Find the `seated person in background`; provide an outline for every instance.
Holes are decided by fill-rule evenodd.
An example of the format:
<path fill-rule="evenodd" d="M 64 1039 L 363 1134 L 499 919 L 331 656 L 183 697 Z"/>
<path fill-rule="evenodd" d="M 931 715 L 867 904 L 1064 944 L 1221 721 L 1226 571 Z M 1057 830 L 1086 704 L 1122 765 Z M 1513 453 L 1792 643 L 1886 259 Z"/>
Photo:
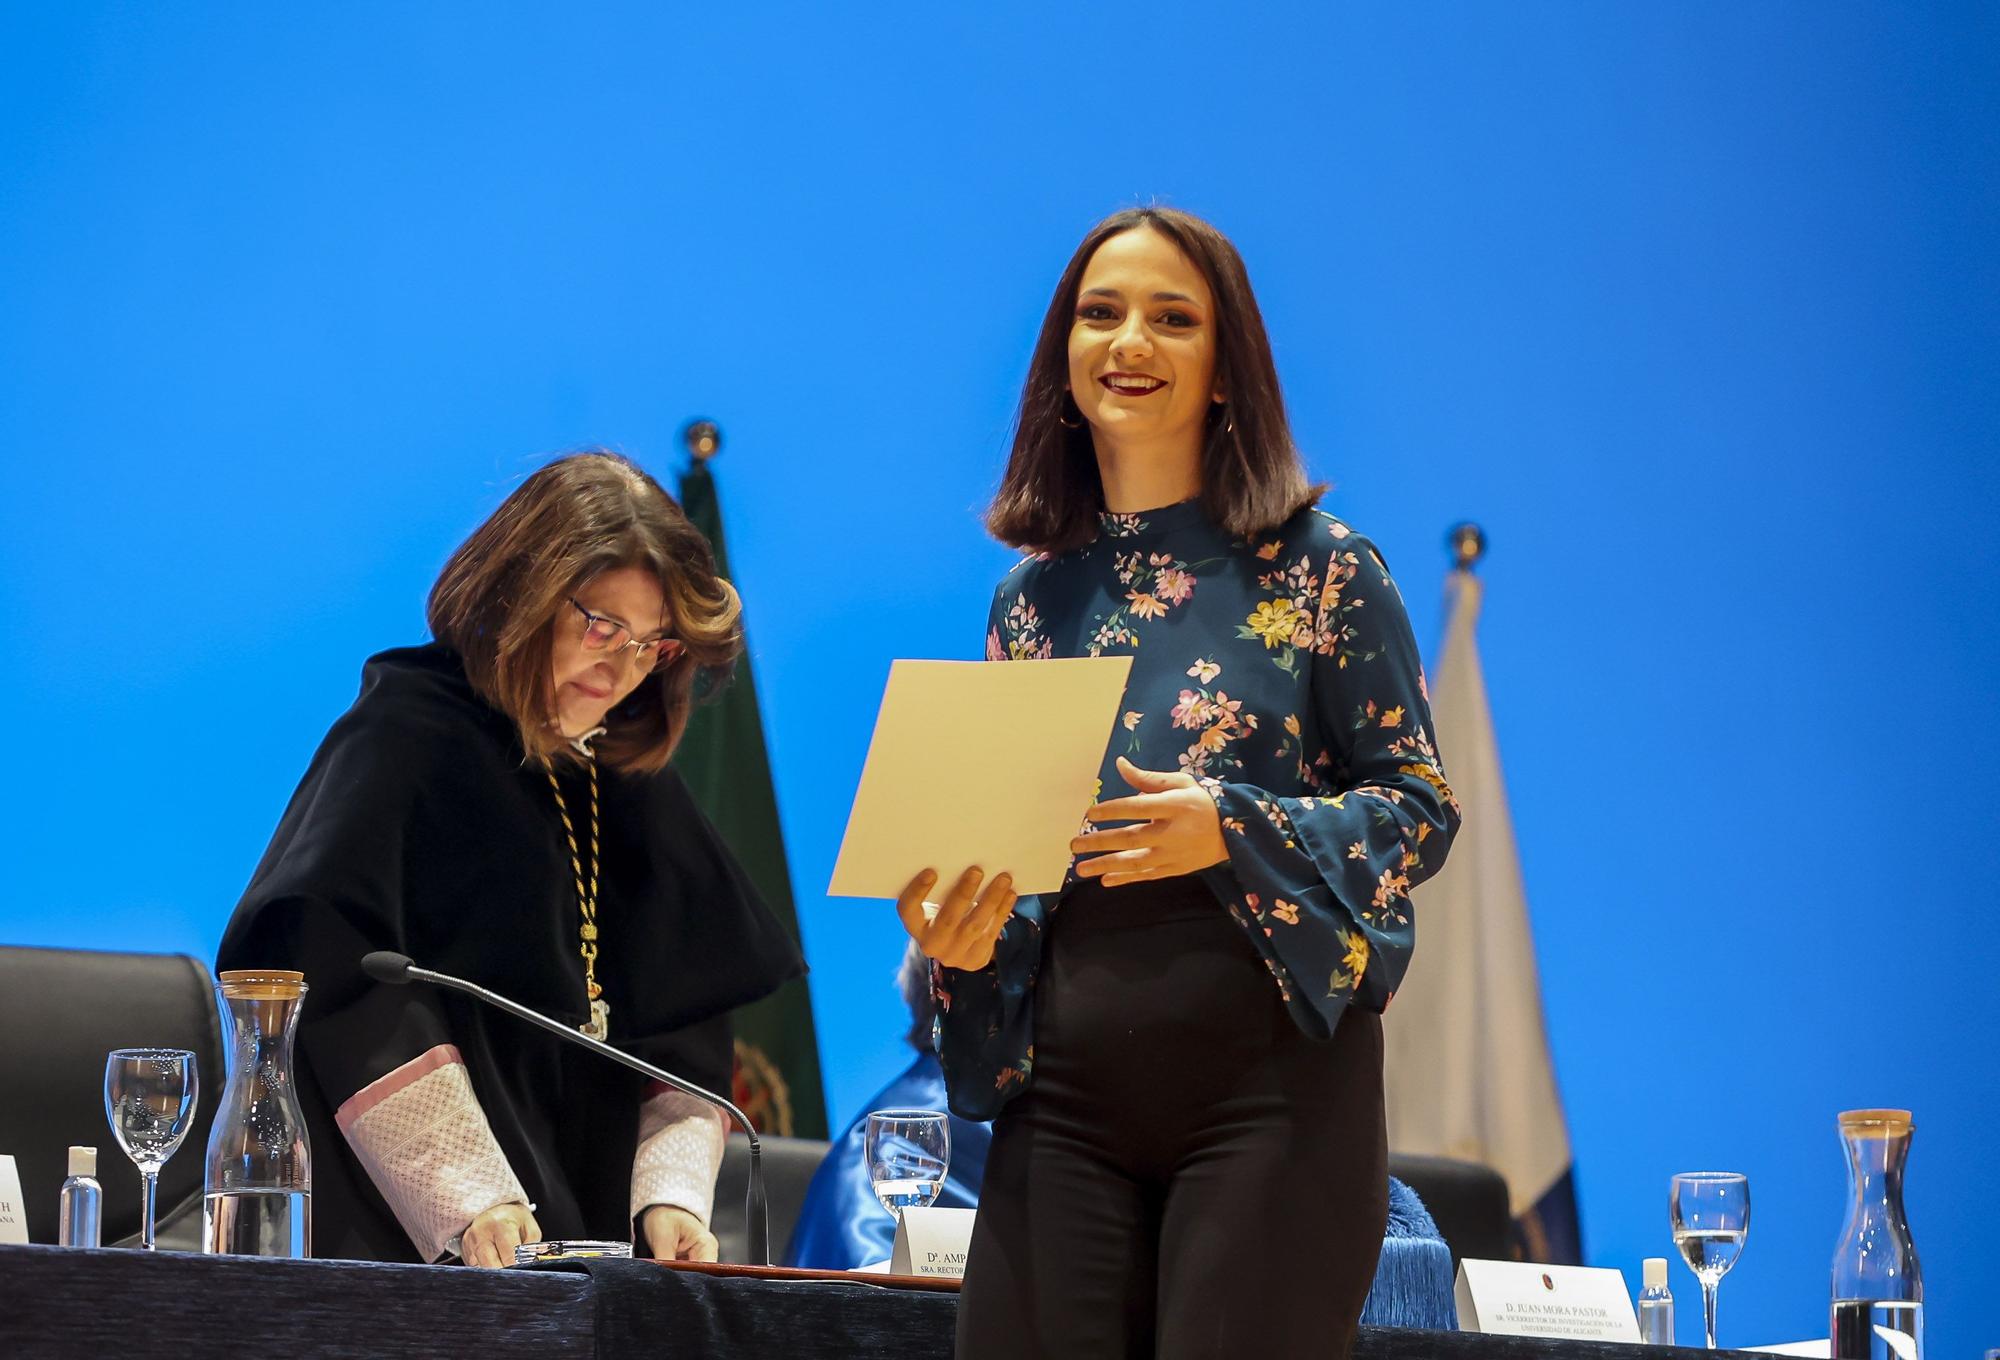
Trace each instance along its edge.
<path fill-rule="evenodd" d="M 872 1096 L 854 1122 L 834 1141 L 812 1181 L 782 1264 L 795 1267 L 848 1270 L 890 1259 L 895 1223 L 872 1192 L 864 1147 L 868 1111 L 893 1108 L 947 1110 L 943 1075 L 933 1045 L 935 1010 L 928 962 L 912 943 L 905 955 L 897 979 L 912 1016 L 907 1039 L 918 1055 L 901 1074 Z M 935 1205 L 959 1208 L 976 1207 L 990 1136 L 990 1124 L 949 1116 L 951 1146 L 948 1176 Z"/>

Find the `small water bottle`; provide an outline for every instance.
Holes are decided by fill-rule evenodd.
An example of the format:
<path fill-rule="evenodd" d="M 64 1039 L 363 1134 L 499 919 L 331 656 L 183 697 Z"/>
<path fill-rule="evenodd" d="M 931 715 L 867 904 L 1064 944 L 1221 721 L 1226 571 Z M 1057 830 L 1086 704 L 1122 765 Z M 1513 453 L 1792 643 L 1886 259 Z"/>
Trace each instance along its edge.
<path fill-rule="evenodd" d="M 59 1245 L 96 1248 L 101 1245 L 102 1188 L 96 1177 L 96 1148 L 88 1146 L 71 1146 L 68 1150 L 68 1175 L 61 1188 L 59 1202 Z"/>
<path fill-rule="evenodd" d="M 1674 1301 L 1667 1285 L 1667 1262 L 1665 1258 L 1646 1258 L 1643 1263 L 1643 1286 L 1638 1303 L 1638 1324 L 1641 1342 L 1645 1344 L 1675 1345 Z"/>

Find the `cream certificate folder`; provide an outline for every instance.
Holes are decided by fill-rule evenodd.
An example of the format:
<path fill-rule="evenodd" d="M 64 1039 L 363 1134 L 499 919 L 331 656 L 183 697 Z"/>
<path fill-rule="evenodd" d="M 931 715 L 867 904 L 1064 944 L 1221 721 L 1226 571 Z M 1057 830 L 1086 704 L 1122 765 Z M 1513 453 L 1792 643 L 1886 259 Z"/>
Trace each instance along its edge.
<path fill-rule="evenodd" d="M 829 891 L 832 896 L 895 898 L 924 867 L 939 871 L 941 896 L 967 866 L 1012 873 L 1015 891 L 1026 894 L 1060 890 L 1072 858 L 1068 847 L 1095 798 L 1098 773 L 1123 698 L 1131 657 L 992 662 L 894 661 Z"/>

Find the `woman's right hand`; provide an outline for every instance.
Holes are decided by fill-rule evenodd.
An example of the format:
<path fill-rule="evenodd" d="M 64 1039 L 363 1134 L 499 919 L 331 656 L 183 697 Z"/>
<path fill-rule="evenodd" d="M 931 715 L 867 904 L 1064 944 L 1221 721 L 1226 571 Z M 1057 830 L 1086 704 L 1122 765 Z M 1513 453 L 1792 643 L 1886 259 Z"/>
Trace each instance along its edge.
<path fill-rule="evenodd" d="M 542 1241 L 542 1232 L 529 1207 L 519 1203 L 506 1203 L 491 1207 L 474 1218 L 461 1237 L 460 1257 L 466 1264 L 482 1267 L 499 1267 L 513 1265 L 515 1246 Z"/>
<path fill-rule="evenodd" d="M 976 867 L 967 869 L 941 903 L 934 917 L 927 920 L 923 904 L 937 881 L 937 871 L 926 869 L 913 879 L 896 901 L 897 911 L 908 933 L 924 954 L 941 965 L 964 971 L 984 970 L 993 960 L 995 945 L 1017 901 L 1010 874 L 1002 872 L 981 888 L 984 872 Z"/>

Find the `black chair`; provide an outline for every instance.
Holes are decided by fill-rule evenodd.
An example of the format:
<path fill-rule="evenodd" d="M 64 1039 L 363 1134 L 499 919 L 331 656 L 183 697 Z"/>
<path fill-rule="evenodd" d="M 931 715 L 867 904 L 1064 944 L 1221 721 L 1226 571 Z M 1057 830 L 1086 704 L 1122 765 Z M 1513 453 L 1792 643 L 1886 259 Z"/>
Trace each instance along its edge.
<path fill-rule="evenodd" d="M 1498 1172 L 1482 1164 L 1439 1157 L 1392 1154 L 1389 1160 L 1390 1175 L 1410 1186 L 1424 1203 L 1451 1252 L 1454 1266 L 1463 1259 L 1512 1260 L 1511 1221 L 1507 1185 Z"/>
<path fill-rule="evenodd" d="M 802 1208 L 809 1182 L 829 1149 L 827 1141 L 768 1135 L 761 1137 L 761 1159 L 768 1203 L 769 1239 L 773 1263 L 782 1258 Z M 739 1132 L 728 1139 L 716 1189 L 710 1230 L 718 1237 L 720 1261 L 742 1263 L 748 1261 L 748 1234 L 745 1206 L 749 1161 L 747 1140 Z"/>
<path fill-rule="evenodd" d="M 193 1126 L 159 1177 L 156 1240 L 162 1249 L 199 1250 L 204 1157 L 210 1124 L 225 1078 L 224 1048 L 209 970 L 191 957 L 0 946 L 0 1153 L 13 1154 L 19 1171 L 30 1240 L 43 1244 L 57 1241 L 58 1196 L 71 1144 L 98 1148 L 98 1178 L 104 1186 L 102 1241 L 107 1245 L 135 1244 L 141 1224 L 140 1177 L 111 1134 L 104 1110 L 103 1081 L 106 1053 L 120 1047 L 174 1047 L 196 1052 L 199 1093 Z"/>

